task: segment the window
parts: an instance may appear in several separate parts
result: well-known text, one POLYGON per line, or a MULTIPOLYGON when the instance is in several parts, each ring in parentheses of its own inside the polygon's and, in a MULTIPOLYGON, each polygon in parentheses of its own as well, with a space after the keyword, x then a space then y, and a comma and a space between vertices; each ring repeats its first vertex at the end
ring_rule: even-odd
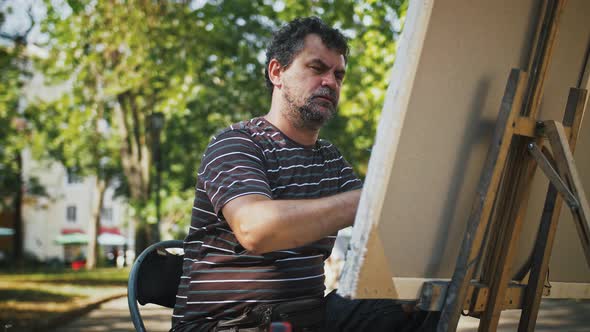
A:
POLYGON ((113 209, 109 207, 105 208, 102 208, 101 215, 101 221, 112 221, 113 215, 113 209))
POLYGON ((72 170, 68 168, 67 173, 67 183, 70 184, 82 183, 83 179, 72 170))
POLYGON ((76 206, 67 206, 66 215, 66 220, 71 223, 75 223, 76 219, 76 206))

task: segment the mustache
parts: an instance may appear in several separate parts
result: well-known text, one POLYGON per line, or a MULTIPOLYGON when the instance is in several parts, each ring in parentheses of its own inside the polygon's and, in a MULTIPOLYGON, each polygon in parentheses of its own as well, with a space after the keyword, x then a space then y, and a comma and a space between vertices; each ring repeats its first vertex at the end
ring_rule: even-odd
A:
POLYGON ((337 98, 337 94, 334 90, 329 87, 324 86, 320 88, 315 92, 311 95, 311 99, 315 98, 316 97, 326 97, 330 99, 334 102, 336 102, 337 98))

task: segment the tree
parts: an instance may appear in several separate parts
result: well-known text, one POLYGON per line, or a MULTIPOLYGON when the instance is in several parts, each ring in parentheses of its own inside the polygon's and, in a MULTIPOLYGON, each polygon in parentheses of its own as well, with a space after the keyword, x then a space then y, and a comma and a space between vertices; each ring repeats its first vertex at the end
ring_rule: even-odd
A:
POLYGON ((297 16, 318 15, 342 28, 351 39, 352 51, 339 115, 322 134, 338 144, 360 174, 364 174, 385 90, 387 75, 394 58, 394 39, 400 28, 392 23, 405 14, 406 1, 385 4, 375 1, 353 2, 338 0, 320 2, 289 0, 277 3, 247 0, 194 2, 114 1, 69 1, 65 2, 47 1, 48 13, 43 25, 49 41, 45 46, 51 55, 41 65, 44 75, 52 82, 72 80, 74 88, 67 101, 53 106, 56 114, 86 116, 84 123, 93 123, 88 109, 103 109, 102 121, 112 130, 112 150, 105 151, 104 157, 119 161, 124 177, 119 191, 129 197, 137 229, 136 250, 140 251, 156 238, 140 236, 151 229, 147 225, 159 222, 154 216, 152 176, 152 151, 146 121, 153 112, 162 112, 166 118, 162 148, 164 160, 162 194, 167 225, 185 225, 201 153, 214 133, 232 122, 267 113, 269 105, 269 95, 265 88, 263 75, 264 51, 273 29, 297 16), (354 136, 352 144, 346 140, 354 136))
POLYGON ((91 214, 92 216, 88 229, 89 238, 87 260, 87 269, 95 268, 98 260, 98 238, 100 226, 100 219, 106 189, 113 180, 120 177, 121 167, 119 159, 115 157, 117 150, 117 144, 105 118, 108 118, 107 107, 99 94, 93 95, 85 95, 82 91, 86 89, 93 89, 101 85, 101 74, 90 75, 85 81, 78 81, 70 92, 53 101, 45 102, 39 101, 28 109, 38 115, 35 122, 36 130, 36 140, 45 142, 44 150, 45 158, 59 161, 69 172, 79 176, 93 176, 95 180, 95 187, 96 193, 91 214), (85 101, 83 108, 78 104, 81 100, 85 101))
POLYGON ((0 208, 9 210, 13 212, 13 222, 15 234, 13 240, 13 255, 18 264, 22 264, 23 254, 23 236, 22 211, 23 195, 27 188, 41 190, 34 178, 30 180, 23 177, 22 152, 28 141, 32 130, 27 119, 28 115, 24 112, 20 104, 21 90, 28 75, 28 56, 26 55, 27 39, 35 23, 30 8, 27 13, 30 20, 29 25, 22 31, 15 31, 7 32, 4 25, 6 18, 11 12, 11 7, 0 2, 0 56, 0 114, 0 172, 0 208))
MULTIPOLYGON (((211 87, 228 86, 225 91, 251 81, 236 75, 229 85, 219 72, 231 66, 231 61, 218 62, 214 55, 229 52, 246 54, 239 60, 255 62, 256 54, 247 53, 248 43, 235 43, 240 27, 232 24, 230 29, 210 34, 209 24, 204 24, 201 13, 192 11, 185 4, 143 2, 131 4, 125 3, 68 1, 70 14, 63 18, 65 10, 48 2, 48 14, 44 24, 45 30, 49 36, 48 48, 50 56, 42 64, 44 74, 53 81, 72 79, 74 86, 72 95, 63 98, 69 102, 53 104, 56 113, 67 114, 76 114, 76 109, 85 110, 91 109, 99 103, 104 107, 105 121, 117 131, 118 152, 125 177, 125 190, 135 211, 135 218, 139 235, 150 231, 145 222, 154 217, 147 215, 151 188, 151 149, 146 128, 146 120, 153 112, 162 112, 170 119, 168 128, 179 122, 188 124, 181 114, 186 113, 189 103, 197 105, 211 96, 211 87), (96 81, 98 76, 100 84, 85 84, 89 81, 96 81), (202 53, 203 44, 210 49, 202 53), (112 27, 118 30, 115 34, 112 27)), ((231 116, 227 114, 229 94, 207 105, 211 106, 206 114, 210 121, 197 127, 191 134, 202 128, 206 129, 201 135, 205 135, 229 120, 251 114, 245 105, 231 116), (223 109, 226 114, 218 113, 213 109, 223 109)), ((138 251, 157 239, 138 236, 136 242, 138 251)), ((206 6, 207 16, 219 15, 215 6, 206 6)), ((244 2, 242 9, 256 12, 248 2, 244 2)), ((244 94, 243 99, 257 99, 256 94, 248 96, 244 94)), ((200 119, 192 123, 203 123, 200 119)))

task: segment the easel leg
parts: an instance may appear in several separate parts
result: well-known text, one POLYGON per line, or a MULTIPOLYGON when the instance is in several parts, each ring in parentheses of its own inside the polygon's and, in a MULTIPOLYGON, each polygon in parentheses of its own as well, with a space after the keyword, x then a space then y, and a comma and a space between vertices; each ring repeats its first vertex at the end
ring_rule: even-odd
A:
POLYGON ((490 243, 491 248, 488 262, 482 274, 482 283, 490 285, 488 301, 486 308, 480 319, 479 331, 495 331, 499 322, 500 314, 504 306, 504 302, 508 285, 512 277, 511 272, 512 263, 517 249, 517 245, 526 214, 532 181, 536 168, 536 164, 532 158, 526 154, 526 145, 530 142, 530 138, 515 136, 511 152, 512 157, 507 165, 505 181, 514 185, 505 187, 500 197, 501 203, 498 207, 500 213, 495 219, 493 224, 495 233, 499 235, 496 243, 490 243))
POLYGON ((523 305, 519 327, 519 332, 528 331, 534 331, 539 309, 550 256, 552 249, 557 226, 562 202, 555 187, 550 185, 546 198, 545 204, 542 215, 540 227, 535 245, 535 253, 533 259, 532 267, 523 305))
MULTIPOLYGON (((554 186, 550 184, 548 190, 543 211, 539 230, 535 245, 532 266, 523 304, 523 308, 519 325, 519 332, 530 332, 534 331, 540 305, 544 284, 546 277, 552 249, 559 219, 561 207, 563 201, 554 186)), ((563 122, 567 126, 571 127, 569 142, 571 149, 575 148, 576 141, 584 111, 586 102, 586 91, 579 89, 571 89, 569 94, 563 122)))
POLYGON ((574 162, 573 156, 571 151, 562 125, 554 121, 547 121, 547 134, 551 143, 557 166, 561 175, 568 183, 572 192, 577 198, 579 206, 575 207, 571 207, 572 212, 579 236, 581 241, 588 265, 590 266, 590 227, 588 223, 588 218, 590 215, 590 209, 576 168, 574 162))

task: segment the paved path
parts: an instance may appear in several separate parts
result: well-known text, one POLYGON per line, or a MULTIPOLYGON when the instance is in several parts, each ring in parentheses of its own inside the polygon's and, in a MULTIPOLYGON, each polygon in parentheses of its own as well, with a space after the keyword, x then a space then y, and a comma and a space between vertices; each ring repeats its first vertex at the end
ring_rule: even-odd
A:
MULTIPOLYGON (((552 331, 577 332, 590 332, 590 301, 556 300, 543 300, 540 314, 535 331, 540 332, 552 331)), ((103 304, 100 308, 56 330, 56 332, 104 332, 108 331, 117 332, 133 332, 134 328, 129 315, 127 304, 127 299, 123 297, 103 304)), ((171 309, 161 307, 153 305, 149 305, 140 308, 146 329, 150 332, 164 332, 169 330, 171 309)), ((517 331, 520 310, 516 310, 503 312, 498 331, 502 332, 517 331)), ((478 320, 470 317, 462 317, 457 330, 461 332, 471 332, 477 331, 478 320)))
MULTIPOLYGON (((131 332, 135 331, 130 316, 126 297, 122 297, 105 303, 99 308, 80 318, 75 320, 64 326, 53 331, 57 332, 118 332, 131 332)), ((145 306, 140 306, 142 317, 147 331, 152 332, 164 332, 169 330, 171 326, 171 315, 172 309, 149 304, 145 306)))
MULTIPOLYGON (((577 301, 575 300, 566 300, 546 299, 541 302, 541 307, 534 332, 546 332, 550 331, 561 332, 590 332, 590 300, 577 301)), ((507 310, 502 313, 497 332, 502 332, 517 331, 520 317, 520 310, 507 310)), ((459 325, 457 331, 462 332, 476 332, 479 320, 471 317, 462 317, 459 325)))

